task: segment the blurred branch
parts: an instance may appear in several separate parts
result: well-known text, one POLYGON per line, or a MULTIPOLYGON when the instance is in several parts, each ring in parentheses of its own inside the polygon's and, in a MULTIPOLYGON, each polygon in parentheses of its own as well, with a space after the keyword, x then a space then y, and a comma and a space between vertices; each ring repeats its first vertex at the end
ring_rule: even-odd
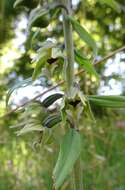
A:
MULTIPOLYGON (((6 117, 15 112, 29 103, 41 97, 47 93, 55 89, 59 86, 60 86, 66 82, 63 80, 62 80, 60 81, 55 85, 49 88, 45 91, 39 94, 30 100, 18 106, 14 109, 9 111, 2 116, 1 115, 0 119, 2 119, 6 117)), ((109 54, 98 61, 97 62, 96 60, 94 65, 96 66, 101 63, 112 57, 119 52, 123 51, 124 49, 125 51, 125 46, 122 47, 110 53, 109 54)), ((79 70, 75 75, 76 76, 80 75, 80 74, 85 72, 85 70, 83 69, 79 70)))
POLYGON ((108 59, 112 57, 119 52, 123 51, 124 49, 125 51, 125 46, 124 46, 120 48, 115 50, 116 51, 114 51, 110 53, 106 56, 98 61, 95 62, 95 65, 97 65, 108 59))

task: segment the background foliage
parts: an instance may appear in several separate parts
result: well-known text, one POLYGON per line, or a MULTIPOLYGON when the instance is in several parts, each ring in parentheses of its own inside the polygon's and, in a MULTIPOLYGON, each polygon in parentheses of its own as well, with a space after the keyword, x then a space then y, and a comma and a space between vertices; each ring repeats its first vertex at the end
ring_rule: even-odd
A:
MULTIPOLYGON (((82 161, 84 185, 84 190, 108 190, 125 190, 125 158, 124 146, 125 138, 125 119, 124 110, 113 110, 96 107, 94 107, 93 110, 96 117, 96 124, 92 125, 90 120, 84 117, 80 125, 83 136, 82 149, 82 161)), ((51 177, 52 173, 52 169, 55 164, 57 154, 60 140, 59 136, 64 133, 62 129, 52 129, 54 133, 53 134, 54 143, 46 144, 43 143, 34 150, 33 142, 38 139, 38 135, 29 135, 18 137, 14 134, 14 130, 9 128, 9 126, 16 124, 18 116, 17 112, 8 117, 0 120, 0 190, 19 189, 24 189, 28 190, 35 189, 52 189, 52 181, 51 177)), ((31 63, 32 58, 41 43, 46 39, 51 38, 61 43, 63 49, 63 38, 59 36, 63 32, 61 18, 58 20, 54 19, 46 29, 42 29, 32 41, 32 48, 29 50, 31 46, 31 36, 28 36, 27 31, 27 27, 29 11, 28 9, 24 10, 23 8, 15 9, 13 7, 14 0, 1 0, 0 3, 0 52, 1 56, 0 61, 0 112, 1 116, 6 112, 5 103, 5 99, 8 89, 18 82, 31 76, 33 72, 34 64, 31 63)), ((125 8, 125 4, 124 0, 119 0, 116 2, 120 3, 121 11, 120 13, 115 11, 105 4, 101 4, 97 1, 92 0, 82 1, 72 1, 73 5, 72 4, 73 13, 79 22, 88 29, 97 43, 98 49, 98 53, 97 60, 112 51, 124 45, 125 41, 125 21, 124 16, 125 8)), ((112 86, 112 80, 116 83, 121 84, 120 94, 124 94, 125 88, 124 83, 125 69, 119 65, 124 65, 125 56, 124 52, 120 52, 106 63, 98 66, 96 70, 100 74, 101 78, 100 84, 91 76, 87 74, 80 75, 77 79, 80 83, 80 85, 86 94, 98 93, 101 85, 107 86, 108 91, 112 86), (116 71, 112 71, 113 65, 119 63, 116 71), (109 68, 110 72, 106 75, 106 68, 109 68)), ((74 33, 74 37, 75 45, 89 57, 91 56, 91 49, 80 40, 76 33, 74 33)), ((62 76, 61 73, 52 77, 50 72, 47 77, 52 80, 49 85, 53 82, 55 85, 62 76)), ((69 189, 69 183, 66 181, 64 185, 61 189, 69 189)), ((28 99, 25 96, 19 99, 18 103, 23 102, 28 99)), ((43 85, 43 81, 42 78, 39 86, 43 85)), ((33 36, 36 31, 32 31, 33 36)), ((47 83, 44 87, 45 89, 48 85, 47 83)), ((115 93, 119 93, 116 88, 115 93)), ((50 65, 48 64, 48 68, 50 69, 50 65)), ((58 69, 62 69, 61 65, 58 69)), ((61 87, 62 91, 65 87, 61 87)))

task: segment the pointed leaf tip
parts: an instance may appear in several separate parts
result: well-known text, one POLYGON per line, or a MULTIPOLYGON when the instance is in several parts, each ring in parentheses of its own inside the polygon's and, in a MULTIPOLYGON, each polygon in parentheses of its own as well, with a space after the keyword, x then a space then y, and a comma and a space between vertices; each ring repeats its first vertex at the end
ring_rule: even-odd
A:
POLYGON ((60 188, 63 183, 72 170, 75 163, 79 157, 81 150, 81 138, 79 133, 74 129, 69 129, 69 130, 65 135, 63 138, 62 142, 60 146, 60 150, 57 162, 53 172, 53 176, 55 189, 56 189, 60 188))
POLYGON ((68 18, 70 21, 74 29, 82 40, 89 46, 91 47, 95 56, 96 56, 97 52, 97 47, 95 42, 91 35, 90 35, 84 27, 79 24, 80 23, 76 21, 73 17, 69 16, 68 17, 68 18))

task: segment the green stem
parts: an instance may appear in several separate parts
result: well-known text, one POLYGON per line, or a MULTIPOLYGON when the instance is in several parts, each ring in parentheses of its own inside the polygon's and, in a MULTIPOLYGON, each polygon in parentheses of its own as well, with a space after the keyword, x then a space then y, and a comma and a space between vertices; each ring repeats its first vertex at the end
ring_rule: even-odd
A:
MULTIPOLYGON (((66 57, 66 61, 65 70, 64 72, 66 80, 67 86, 67 93, 68 97, 72 97, 72 91, 74 80, 74 48, 73 41, 72 30, 72 26, 70 22, 67 18, 67 12, 66 10, 62 10, 63 16, 63 22, 64 38, 65 43, 66 57)), ((62 0, 62 4, 65 6, 68 11, 69 16, 71 13, 71 5, 70 0, 62 0)))

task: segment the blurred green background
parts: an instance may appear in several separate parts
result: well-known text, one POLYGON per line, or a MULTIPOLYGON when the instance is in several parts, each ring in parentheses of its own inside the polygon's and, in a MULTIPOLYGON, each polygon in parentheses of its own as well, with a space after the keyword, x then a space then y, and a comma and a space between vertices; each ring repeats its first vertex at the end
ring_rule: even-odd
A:
MULTIPOLYGON (((83 169, 84 187, 85 190, 125 190, 125 116, 124 109, 115 110, 105 109, 94 107, 93 110, 96 119, 96 123, 94 126, 89 119, 82 118, 81 127, 83 136, 82 165, 83 169)), ((53 130, 55 140, 50 144, 42 144, 35 150, 33 144, 38 137, 38 134, 30 134, 23 136, 17 137, 14 130, 8 127, 17 123, 18 113, 14 113, 7 117, 0 119, 0 190, 42 190, 52 190, 52 169, 54 165, 59 146, 59 136, 62 130, 53 130)), ((18 82, 31 76, 33 71, 33 65, 30 63, 34 52, 29 48, 30 44, 30 39, 27 38, 27 28, 29 9, 20 8, 15 10, 13 7, 14 0, 1 0, 0 3, 0 116, 6 113, 5 100, 8 89, 18 82)), ((95 0, 72 0, 72 7, 74 16, 85 26, 92 35, 96 42, 98 47, 98 53, 97 60, 103 57, 112 51, 125 45, 125 0, 116 0, 120 5, 121 9, 120 13, 115 12, 113 9, 104 4, 100 4, 95 0)), ((96 93, 103 94, 125 94, 125 51, 118 53, 111 59, 97 67, 97 71, 101 76, 101 80, 99 84, 96 81, 86 74, 78 77, 81 87, 85 93, 90 94, 96 93)), ((51 23, 48 28, 41 31, 40 35, 37 36, 34 43, 38 44, 46 39, 51 38, 55 39, 59 42, 63 42, 62 36, 60 37, 62 30, 62 26, 61 19, 57 20, 55 19, 51 23)), ((84 45, 75 33, 74 35, 74 42, 76 46, 83 50, 84 54, 90 57, 91 51, 85 44, 84 45)), ((13 97, 15 101, 13 107, 25 101, 25 98, 29 98, 26 91, 24 90, 19 93, 15 93, 13 97)), ((61 189, 69 189, 67 181, 61 189)), ((55 81, 57 82, 59 77, 55 77, 55 81)), ((50 0, 49 3, 53 2, 50 0)))

